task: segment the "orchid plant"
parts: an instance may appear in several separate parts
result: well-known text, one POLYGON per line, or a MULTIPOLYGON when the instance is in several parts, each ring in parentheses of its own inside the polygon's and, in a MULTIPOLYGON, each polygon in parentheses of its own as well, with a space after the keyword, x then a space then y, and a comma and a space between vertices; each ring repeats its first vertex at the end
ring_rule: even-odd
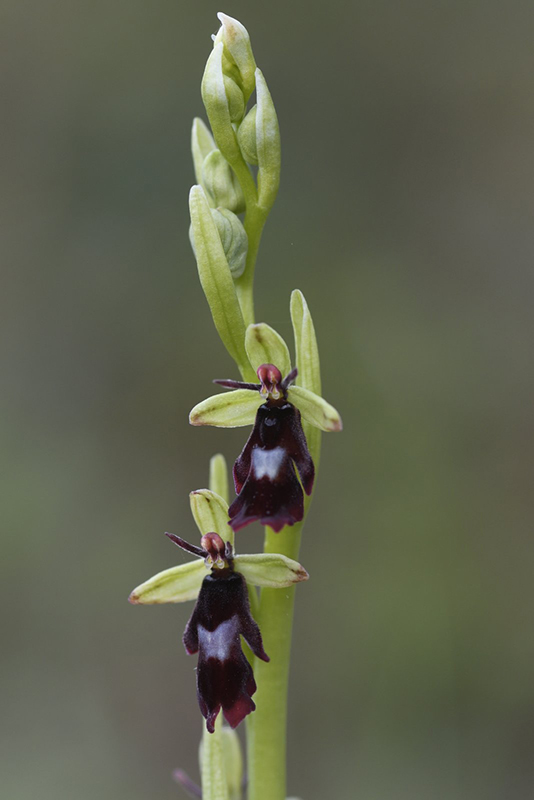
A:
POLYGON ((169 539, 196 559, 162 571, 133 590, 129 600, 137 605, 197 601, 182 639, 188 655, 198 654, 196 676, 198 705, 206 723, 201 746, 201 788, 179 769, 174 775, 189 794, 209 800, 241 800, 245 791, 249 800, 286 800, 286 714, 290 648, 295 584, 308 579, 308 573, 298 561, 301 533, 317 472, 320 450, 320 431, 341 431, 340 414, 321 397, 319 357, 313 322, 305 298, 298 289, 291 294, 290 310, 295 342, 295 366, 285 340, 269 324, 254 322, 253 277, 262 231, 278 191, 281 165, 279 128, 274 105, 264 77, 255 62, 248 33, 239 21, 220 13, 221 28, 215 36, 202 81, 202 97, 211 129, 200 119, 193 120, 192 153, 197 184, 190 191, 191 239, 201 283, 218 333, 242 379, 216 379, 226 390, 196 404, 190 414, 190 424, 232 428, 252 426, 252 430, 232 469, 236 496, 230 503, 226 462, 220 453, 211 459, 209 487, 190 493, 191 512, 201 537, 198 545, 168 532, 169 539), (263 553, 239 554, 234 535, 256 520, 266 527, 263 553), (243 782, 243 760, 235 728, 247 717, 247 782, 243 782), (257 103, 246 111, 253 92, 257 103))

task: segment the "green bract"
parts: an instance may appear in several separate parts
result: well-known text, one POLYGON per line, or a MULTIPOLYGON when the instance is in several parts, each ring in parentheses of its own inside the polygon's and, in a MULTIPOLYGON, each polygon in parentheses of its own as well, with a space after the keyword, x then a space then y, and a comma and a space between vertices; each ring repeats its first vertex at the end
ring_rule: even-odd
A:
POLYGON ((257 410, 263 401, 259 393, 244 389, 237 390, 221 393, 210 397, 196 405, 191 411, 189 417, 190 424, 197 426, 205 425, 228 428, 241 427, 253 424, 257 410))
POLYGON ((292 291, 290 303, 290 311, 294 333, 296 353, 296 363, 298 368, 297 385, 301 386, 320 395, 321 391, 320 365, 317 342, 312 318, 304 296, 299 289, 292 291))
POLYGON ((209 470, 209 485, 211 490, 218 495, 228 504, 229 500, 228 485, 228 472, 225 457, 221 454, 216 454, 210 459, 209 470))
POLYGON ((258 553, 260 554, 243 554, 235 557, 235 568, 243 574, 248 583, 262 587, 283 588, 299 582, 307 580, 309 576, 306 570, 297 562, 280 554, 258 553))
POLYGON ((190 193, 190 210, 199 276, 205 294, 208 301, 214 322, 220 337, 232 358, 236 361, 243 376, 250 377, 252 373, 244 347, 245 327, 241 310, 237 298, 232 277, 217 228, 213 219, 204 191, 201 186, 193 186, 190 193))
POLYGON ((196 599, 203 580, 206 575, 206 568, 203 560, 197 560, 176 566, 158 573, 134 589, 129 597, 129 601, 134 604, 152 604, 177 603, 196 599))
POLYGON ((208 128, 201 118, 195 118, 193 122, 191 137, 191 146, 196 182, 204 187, 203 182, 203 165, 205 160, 209 153, 216 149, 216 145, 208 128))
POLYGON ((290 372, 291 366, 291 361, 288 348, 284 340, 275 330, 265 323, 254 324, 249 325, 246 331, 245 346, 248 358, 255 371, 263 364, 271 364, 276 365, 284 377, 290 372))
POLYGON ((256 138, 258 173, 258 197, 259 205, 266 209, 270 209, 274 202, 279 188, 281 160, 280 136, 277 116, 271 96, 261 70, 256 69, 257 110, 256 117, 256 138))
POLYGON ((202 97, 216 144, 229 163, 241 158, 239 147, 232 123, 229 101, 227 97, 222 66, 223 42, 217 42, 214 47, 208 59, 202 81, 202 97))

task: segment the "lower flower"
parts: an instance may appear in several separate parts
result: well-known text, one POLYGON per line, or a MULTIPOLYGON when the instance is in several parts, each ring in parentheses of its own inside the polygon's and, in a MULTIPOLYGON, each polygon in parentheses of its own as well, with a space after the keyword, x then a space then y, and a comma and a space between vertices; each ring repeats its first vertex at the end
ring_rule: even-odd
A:
POLYGON ((216 718, 221 709, 226 720, 234 729, 255 707, 252 697, 257 688, 251 667, 242 650, 240 636, 244 638, 254 654, 265 661, 270 661, 263 648, 262 640, 258 625, 251 616, 246 583, 242 575, 233 571, 231 561, 225 569, 214 569, 203 581, 195 608, 184 633, 183 642, 188 654, 199 654, 197 669, 197 695, 201 712, 205 718, 208 731, 213 733, 216 718))

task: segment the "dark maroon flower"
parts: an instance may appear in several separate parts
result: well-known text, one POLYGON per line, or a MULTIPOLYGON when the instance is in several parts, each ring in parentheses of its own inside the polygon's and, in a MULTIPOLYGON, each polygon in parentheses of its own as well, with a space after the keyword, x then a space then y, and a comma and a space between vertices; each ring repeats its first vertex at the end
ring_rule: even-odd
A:
POLYGON ((256 520, 278 532, 286 525, 291 525, 302 520, 304 511, 304 497, 302 489, 309 495, 312 491, 314 478, 314 466, 302 427, 300 411, 287 400, 287 388, 298 372, 294 369, 283 381, 279 370, 274 365, 264 364, 258 370, 259 384, 244 384, 233 381, 216 381, 224 386, 247 388, 257 390, 268 399, 259 407, 252 432, 242 452, 235 462, 233 473, 237 497, 229 507, 230 526, 236 531, 256 520))
POLYGON ((234 572, 231 553, 217 534, 208 534, 202 538, 203 547, 214 563, 225 562, 222 568, 213 567, 211 573, 204 580, 192 615, 184 631, 183 642, 188 654, 199 654, 197 669, 197 693, 200 710, 205 718, 208 731, 213 732, 216 718, 221 708, 225 718, 234 729, 255 707, 252 696, 256 690, 256 685, 251 667, 242 650, 240 636, 244 638, 254 654, 265 661, 270 661, 264 650, 258 625, 251 616, 245 579, 240 573, 234 572))

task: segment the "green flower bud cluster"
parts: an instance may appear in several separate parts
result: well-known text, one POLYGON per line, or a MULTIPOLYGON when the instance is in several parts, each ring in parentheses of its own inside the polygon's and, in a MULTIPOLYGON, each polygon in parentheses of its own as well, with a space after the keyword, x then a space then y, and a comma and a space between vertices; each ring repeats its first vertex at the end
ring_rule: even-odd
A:
POLYGON ((212 131, 198 117, 193 124, 191 146, 197 186, 192 191, 202 190, 205 202, 192 202, 190 207, 192 221, 191 238, 203 287, 205 283, 202 276, 210 268, 203 260, 203 252, 222 248, 228 271, 236 286, 236 301, 246 324, 252 322, 252 282, 255 258, 262 230, 278 191, 281 160, 280 137, 276 112, 263 75, 256 65, 248 33, 241 23, 220 12, 221 27, 213 39, 213 49, 208 59, 202 81, 202 97, 212 131), (205 248, 200 248, 194 231, 200 227, 217 237, 217 241, 208 242, 205 248), (215 226, 193 219, 197 213, 210 213, 215 226), (255 91, 256 103, 247 111, 247 106, 255 91), (258 167, 255 178, 250 166, 258 167))

